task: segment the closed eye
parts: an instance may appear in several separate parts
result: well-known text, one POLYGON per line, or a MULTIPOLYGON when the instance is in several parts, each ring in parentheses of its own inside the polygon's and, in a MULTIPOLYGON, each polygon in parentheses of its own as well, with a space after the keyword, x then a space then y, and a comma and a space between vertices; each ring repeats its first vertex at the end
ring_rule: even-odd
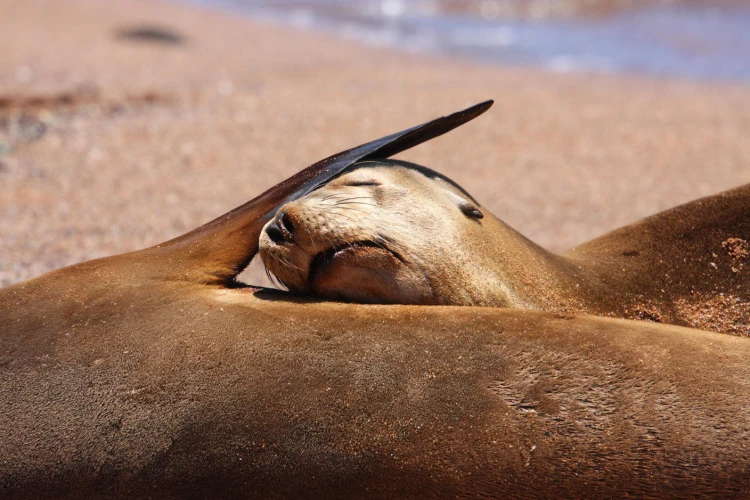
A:
POLYGON ((378 182, 372 181, 353 181, 345 183, 345 186, 378 186, 382 185, 378 182))

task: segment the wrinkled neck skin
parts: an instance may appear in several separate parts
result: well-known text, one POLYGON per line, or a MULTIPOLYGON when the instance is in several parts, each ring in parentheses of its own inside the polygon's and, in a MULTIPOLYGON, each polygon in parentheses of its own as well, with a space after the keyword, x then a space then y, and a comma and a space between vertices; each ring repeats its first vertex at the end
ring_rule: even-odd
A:
POLYGON ((549 252, 522 235, 484 209, 485 216, 475 238, 472 232, 455 245, 457 256, 445 265, 450 267, 453 261, 464 269, 443 270, 458 277, 457 281, 440 278, 431 280, 442 303, 562 311, 582 311, 586 309, 581 299, 583 290, 588 288, 583 280, 578 267, 563 257, 549 252), (456 286, 456 281, 463 283, 456 286))

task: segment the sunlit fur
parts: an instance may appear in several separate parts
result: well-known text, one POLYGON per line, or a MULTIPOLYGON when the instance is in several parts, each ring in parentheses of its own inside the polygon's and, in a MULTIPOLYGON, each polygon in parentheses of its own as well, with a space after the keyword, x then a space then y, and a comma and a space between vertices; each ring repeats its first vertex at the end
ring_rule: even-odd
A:
POLYGON ((530 279, 552 281, 559 280, 551 256, 482 209, 462 189, 439 177, 431 177, 407 164, 392 161, 387 163, 371 162, 343 175, 317 190, 280 208, 278 214, 285 212, 295 229, 293 241, 274 242, 264 230, 260 240, 260 254, 268 270, 290 290, 335 299, 362 302, 423 304, 487 305, 534 308, 547 298, 522 297, 517 292, 517 282, 530 279), (340 248, 363 240, 374 244, 367 247, 354 248, 325 267, 311 280, 310 269, 315 256, 332 248, 340 248), (509 260, 515 264, 509 271, 503 263, 509 260), (526 264, 520 267, 515 265, 521 255, 526 264))

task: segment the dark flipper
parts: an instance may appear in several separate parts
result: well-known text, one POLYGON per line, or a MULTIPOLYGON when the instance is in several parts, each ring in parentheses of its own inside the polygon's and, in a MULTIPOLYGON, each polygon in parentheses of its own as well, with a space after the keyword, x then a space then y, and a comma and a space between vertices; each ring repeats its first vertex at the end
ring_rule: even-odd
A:
POLYGON ((160 267, 166 277, 206 283, 228 283, 247 265, 257 252, 259 235, 263 227, 280 205, 303 195, 339 175, 350 166, 360 161, 372 159, 385 159, 446 133, 479 116, 492 106, 493 101, 489 100, 460 111, 376 140, 331 156, 314 164, 268 190, 249 202, 206 224, 186 234, 144 252, 151 252, 156 260, 162 257, 168 259, 169 267, 160 267))

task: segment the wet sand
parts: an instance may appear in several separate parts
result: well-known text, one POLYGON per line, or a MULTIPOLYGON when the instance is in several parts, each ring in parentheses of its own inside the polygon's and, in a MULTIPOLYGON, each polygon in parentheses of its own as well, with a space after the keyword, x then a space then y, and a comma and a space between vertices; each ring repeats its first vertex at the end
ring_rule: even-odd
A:
MULTIPOLYGON (((341 150, 492 97, 497 105, 485 116, 451 134, 400 156, 447 173, 511 226, 549 249, 563 250, 639 218, 689 200, 750 182, 750 86, 627 77, 549 74, 541 71, 503 68, 362 47, 327 36, 296 31, 194 7, 143 0, 116 2, 93 0, 0 0, 0 10, 9 21, 0 32, 0 225, 0 285, 11 284, 72 263, 153 245, 211 220, 314 161, 341 150), (122 36, 126 30, 145 25, 163 26, 178 36, 173 40, 122 36)), ((258 283, 262 274, 257 267, 244 278, 258 283)))

